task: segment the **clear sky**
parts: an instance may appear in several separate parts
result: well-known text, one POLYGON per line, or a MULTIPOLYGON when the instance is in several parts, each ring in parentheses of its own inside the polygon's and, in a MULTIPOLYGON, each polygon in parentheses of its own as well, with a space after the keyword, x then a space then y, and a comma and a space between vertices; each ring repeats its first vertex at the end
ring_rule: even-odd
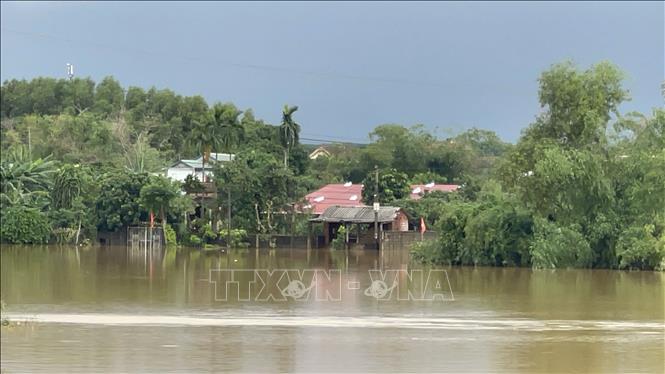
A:
POLYGON ((96 80, 111 74, 125 86, 169 88, 182 95, 202 94, 208 101, 231 101, 242 109, 253 108, 257 117, 278 124, 283 104, 300 105, 296 118, 301 124, 304 137, 364 142, 372 128, 382 123, 424 124, 444 137, 473 126, 494 130, 505 140, 514 141, 540 110, 537 100, 537 77, 552 64, 569 59, 584 67, 602 60, 611 60, 627 73, 625 84, 634 99, 620 108, 624 112, 635 110, 647 113, 663 103, 660 86, 665 77, 665 8, 663 2, 639 3, 406 3, 391 2, 353 3, 171 3, 15 3, 1 2, 1 80, 42 76, 65 77, 65 63, 74 63, 76 76, 89 76, 96 80))

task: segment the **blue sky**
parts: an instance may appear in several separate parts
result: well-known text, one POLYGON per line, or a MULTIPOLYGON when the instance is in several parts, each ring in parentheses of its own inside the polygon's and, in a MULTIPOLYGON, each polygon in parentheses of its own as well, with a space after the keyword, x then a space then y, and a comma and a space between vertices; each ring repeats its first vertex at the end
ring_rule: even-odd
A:
POLYGON ((283 104, 300 105, 296 118, 301 124, 304 137, 364 142, 372 128, 382 123, 423 124, 444 137, 474 126, 495 131, 505 140, 514 141, 540 110, 537 100, 537 77, 554 63, 569 59, 584 67, 602 60, 611 60, 627 73, 625 84, 634 99, 621 107, 622 112, 636 110, 647 113, 663 103, 660 86, 665 77, 665 8, 663 2, 641 3, 380 3, 208 3, 1 3, 1 80, 42 76, 65 77, 65 63, 74 63, 77 76, 89 76, 96 80, 111 74, 125 86, 169 88, 182 95, 202 94, 209 101, 231 101, 242 109, 252 107, 256 116, 277 124, 283 104))

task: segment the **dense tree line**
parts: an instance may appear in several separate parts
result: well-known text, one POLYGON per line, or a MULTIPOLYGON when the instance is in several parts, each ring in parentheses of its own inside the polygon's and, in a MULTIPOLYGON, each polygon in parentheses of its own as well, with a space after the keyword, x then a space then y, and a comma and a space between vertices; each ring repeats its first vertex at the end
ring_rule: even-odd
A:
POLYGON ((173 226, 181 242, 200 243, 226 234, 228 208, 232 213, 233 238, 241 238, 243 233, 273 234, 304 230, 306 215, 293 221, 291 217, 306 193, 326 183, 351 181, 364 184, 363 201, 373 201, 375 172, 379 171, 379 202, 404 207, 415 221, 422 217, 440 234, 438 241, 420 244, 415 251, 417 259, 437 264, 555 267, 664 268, 665 251, 665 112, 658 108, 648 116, 618 113, 619 105, 628 98, 619 70, 604 62, 584 71, 568 63, 556 65, 541 75, 539 97, 543 110, 514 146, 504 142, 493 132, 474 128, 454 136, 438 137, 421 125, 407 127, 393 123, 377 126, 370 134, 369 145, 342 143, 325 146, 332 156, 309 160, 299 135, 303 125, 297 122, 298 106, 284 106, 280 123, 272 125, 254 117, 252 109, 240 110, 231 103, 208 103, 200 96, 185 97, 168 90, 123 87, 110 76, 97 83, 89 79, 52 79, 14 80, 3 82, 1 120, 2 241, 25 243, 72 242, 94 237, 97 230, 110 231, 149 220, 151 211, 168 231, 173 226), (192 177, 181 186, 159 175, 176 159, 201 157, 209 164, 211 152, 235 153, 234 162, 215 166, 211 181, 218 193, 216 201, 197 198, 207 187, 192 177), (417 201, 408 200, 410 183, 460 183, 461 189, 454 193, 432 193, 417 201))
MULTIPOLYGON (((524 132, 515 147, 506 154, 492 174, 492 178, 470 193, 457 195, 436 212, 436 226, 441 235, 439 241, 421 245, 416 254, 423 260, 436 263, 531 266, 545 268, 572 267, 595 267, 665 269, 665 110, 656 108, 650 117, 632 113, 623 117, 616 109, 629 97, 622 85, 622 73, 611 64, 602 63, 582 72, 570 63, 555 66, 541 75, 539 98, 544 110, 524 132)), ((420 206, 423 214, 432 213, 420 206)))
MULTIPOLYGON (((97 83, 88 78, 62 79, 43 78, 5 81, 2 86, 1 134, 2 156, 3 207, 25 208, 43 215, 59 240, 77 240, 79 236, 92 237, 97 230, 111 231, 147 220, 151 210, 163 220, 173 223, 183 238, 218 230, 217 223, 225 220, 230 192, 234 226, 255 233, 285 233, 294 229, 287 215, 307 192, 326 183, 349 181, 359 183, 378 166, 384 180, 389 180, 393 169, 420 183, 432 181, 460 181, 465 174, 482 174, 507 147, 494 133, 474 129, 455 138, 439 140, 419 126, 381 125, 371 133, 372 142, 365 146, 346 144, 333 145, 334 157, 320 159, 312 163, 299 139, 300 127, 296 120, 297 106, 284 106, 281 123, 272 125, 255 118, 251 109, 240 110, 230 103, 209 104, 200 96, 183 97, 167 90, 132 87, 125 89, 113 78, 108 77, 97 83), (162 172, 171 163, 179 159, 203 156, 203 163, 208 165, 210 152, 236 153, 236 160, 225 167, 216 169, 214 181, 219 193, 216 201, 188 199, 172 192, 174 187, 167 181, 154 175, 162 172), (18 175, 43 180, 41 185, 12 187, 18 175), (188 221, 196 206, 199 220, 188 221), (59 202, 64 194, 72 201, 64 205, 59 202)), ((37 240, 25 239, 21 241, 43 242, 49 240, 48 234, 37 240)), ((191 182, 181 188, 193 191, 191 182)), ((298 221, 301 230, 306 226, 298 221)))

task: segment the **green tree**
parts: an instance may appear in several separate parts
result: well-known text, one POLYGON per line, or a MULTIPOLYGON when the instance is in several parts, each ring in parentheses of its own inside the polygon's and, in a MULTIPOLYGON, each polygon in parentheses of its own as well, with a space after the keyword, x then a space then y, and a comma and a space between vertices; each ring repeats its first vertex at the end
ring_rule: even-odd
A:
POLYGON ((52 78, 39 77, 30 82, 30 100, 32 103, 32 112, 41 115, 47 115, 56 114, 61 111, 60 101, 57 94, 57 81, 52 78))
POLYGON ((89 78, 75 78, 71 80, 62 80, 58 83, 62 86, 62 103, 63 111, 68 112, 75 115, 79 115, 86 112, 94 105, 95 95, 95 83, 89 78))
POLYGON ((167 222, 167 212, 172 202, 180 193, 180 188, 178 184, 165 177, 159 176, 154 176, 149 179, 148 183, 141 188, 139 196, 139 204, 150 212, 158 212, 159 214, 162 225, 165 229, 167 222))
POLYGON ((234 214, 234 221, 237 226, 247 228, 255 233, 267 234, 276 232, 280 228, 275 216, 275 212, 283 211, 290 201, 289 194, 289 186, 294 185, 295 180, 291 171, 279 166, 280 162, 271 154, 256 150, 244 150, 237 153, 235 160, 222 166, 218 164, 215 168, 215 176, 218 185, 225 185, 230 188, 233 196, 232 207, 234 214))
POLYGON ((577 225, 573 225, 566 227, 561 227, 554 223, 539 218, 536 222, 534 232, 534 240, 531 245, 530 251, 532 258, 533 267, 540 268, 590 267, 593 259, 593 253, 588 242, 584 236, 580 231, 581 228, 577 225))
POLYGON ((188 139, 190 146, 199 151, 202 156, 202 171, 201 180, 204 182, 208 181, 205 175, 205 165, 209 162, 211 150, 220 148, 222 143, 221 138, 219 135, 219 126, 213 119, 211 114, 207 112, 207 115, 194 121, 192 130, 188 139))
POLYGON ((32 102, 30 96, 30 83, 25 80, 18 80, 15 79, 3 82, 0 97, 1 102, 0 111, 2 114, 2 118, 12 118, 27 114, 32 112, 32 102))
POLYGON ((104 175, 101 182, 100 189, 96 202, 96 209, 98 220, 98 229, 104 231, 117 231, 120 227, 136 224, 147 219, 147 215, 140 206, 140 194, 141 188, 149 182, 149 178, 148 174, 133 174, 120 170, 115 170, 104 175))
POLYGON ((123 107, 125 99, 125 95, 123 90, 118 81, 109 76, 104 78, 96 87, 95 96, 94 110, 99 113, 105 116, 110 116, 117 115, 123 107))
POLYGON ((83 182, 79 166, 71 165, 63 165, 55 174, 51 196, 52 204, 55 209, 65 208, 66 209, 71 208, 74 201, 80 196, 83 182))
POLYGON ((240 122, 239 117, 242 113, 233 104, 227 103, 229 104, 217 104, 212 108, 213 116, 213 120, 218 129, 218 134, 220 138, 220 145, 226 152, 231 153, 244 137, 244 128, 240 122))
POLYGON ((51 233, 51 228, 47 216, 35 208, 24 206, 13 206, 2 210, 2 225, 0 225, 0 241, 15 244, 47 244, 51 233))
MULTIPOLYGON (((386 205, 409 196, 410 192, 407 175, 394 169, 379 170, 378 191, 378 201, 382 204, 386 205)), ((363 181, 362 199, 365 204, 371 205, 374 200, 376 181, 376 177, 375 172, 370 172, 363 181)))

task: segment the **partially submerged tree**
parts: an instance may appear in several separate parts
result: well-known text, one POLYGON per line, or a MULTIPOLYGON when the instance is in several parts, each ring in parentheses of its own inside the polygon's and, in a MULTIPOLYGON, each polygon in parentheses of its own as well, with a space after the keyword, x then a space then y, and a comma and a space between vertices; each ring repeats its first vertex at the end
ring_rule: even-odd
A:
POLYGON ((152 176, 148 183, 141 188, 139 196, 139 201, 141 206, 151 212, 155 212, 159 214, 160 220, 164 229, 167 223, 167 212, 172 202, 180 193, 180 186, 166 177, 158 176, 152 176))

